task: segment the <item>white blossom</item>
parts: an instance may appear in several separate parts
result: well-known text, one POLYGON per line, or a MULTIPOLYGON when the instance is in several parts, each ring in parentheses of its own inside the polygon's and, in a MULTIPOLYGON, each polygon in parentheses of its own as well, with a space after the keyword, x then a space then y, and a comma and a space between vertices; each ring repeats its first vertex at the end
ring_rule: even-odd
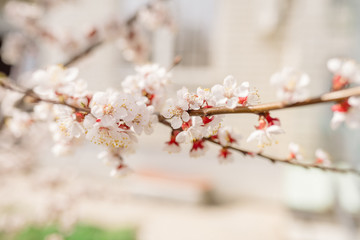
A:
POLYGON ((6 121, 6 123, 9 129, 14 135, 16 137, 20 137, 27 133, 30 127, 34 122, 32 117, 29 113, 20 111, 14 111, 11 116, 11 118, 6 121))
POLYGON ((292 142, 291 142, 288 147, 289 151, 289 155, 288 159, 290 160, 294 159, 298 161, 301 161, 303 158, 302 154, 300 153, 300 149, 299 145, 292 142))
POLYGON ((117 123, 121 120, 128 121, 132 121, 136 115, 138 110, 138 107, 135 102, 134 98, 130 95, 118 92, 111 90, 104 92, 97 92, 94 94, 90 103, 91 113, 93 116, 97 118, 96 121, 101 123, 104 126, 113 125, 117 123))
POLYGON ((274 140, 274 135, 283 134, 284 130, 280 127, 280 122, 277 118, 273 118, 268 114, 267 113, 266 117, 262 116, 259 119, 259 126, 257 126, 255 131, 250 134, 247 140, 247 142, 254 141, 252 140, 256 140, 258 141, 258 145, 259 147, 263 147, 267 145, 271 145, 274 140))
POLYGON ((163 150, 169 153, 177 153, 181 151, 181 147, 179 142, 176 141, 176 136, 181 132, 178 130, 173 130, 171 133, 170 140, 166 142, 165 141, 165 145, 163 149, 163 150))
POLYGON ((349 98, 349 99, 337 104, 332 107, 333 112, 333 116, 331 120, 331 128, 333 129, 337 129, 340 125, 340 124, 344 122, 351 128, 359 128, 360 126, 360 97, 354 97, 354 96, 349 98))
POLYGON ((153 114, 154 109, 151 105, 147 107, 144 103, 138 105, 138 111, 135 117, 131 121, 127 121, 125 120, 126 125, 132 127, 136 134, 140 135, 144 130, 146 134, 151 134, 153 131, 153 126, 158 120, 157 116, 153 114))
POLYGON ((170 122, 173 129, 177 129, 181 127, 183 123, 183 122, 187 122, 190 120, 190 116, 187 111, 189 107, 187 102, 183 100, 178 100, 180 101, 176 102, 172 99, 168 99, 164 108, 162 112, 162 115, 166 118, 170 119, 170 122))
POLYGON ((176 137, 176 141, 180 143, 189 143, 194 141, 195 140, 202 138, 201 125, 202 123, 201 118, 197 117, 191 117, 191 120, 184 124, 183 125, 182 129, 183 129, 176 137))
POLYGON ((56 121, 61 132, 66 136, 70 138, 78 138, 84 135, 85 134, 85 130, 82 123, 84 119, 84 115, 80 113, 75 112, 72 108, 65 106, 61 106, 58 105, 54 106, 54 114, 56 117, 56 121))
POLYGON ((229 108, 235 108, 241 99, 242 98, 247 98, 249 94, 249 83, 247 82, 243 82, 239 87, 237 84, 236 79, 232 76, 228 76, 224 79, 224 83, 225 84, 221 85, 218 84, 212 87, 211 91, 215 97, 217 102, 218 107, 219 106, 225 106, 229 108))
MULTIPOLYGON (((196 110, 200 109, 204 102, 204 98, 200 95, 192 93, 189 92, 187 88, 184 87, 178 91, 177 92, 177 96, 178 100, 181 100, 187 103, 189 107, 189 109, 196 110)), ((202 92, 201 89, 198 89, 198 91, 202 92)))
POLYGON ((74 68, 65 68, 59 65, 54 65, 49 67, 45 70, 38 70, 32 74, 31 80, 35 85, 34 92, 38 94, 42 97, 50 99, 57 99, 57 95, 71 95, 76 92, 76 88, 77 86, 76 82, 78 74, 78 69, 74 68))
POLYGON ((344 79, 338 78, 333 80, 341 81, 343 83, 336 83, 334 84, 339 84, 343 86, 347 84, 348 82, 353 83, 360 83, 360 70, 359 66, 354 60, 348 59, 332 58, 327 62, 327 66, 330 72, 331 72, 335 75, 343 77, 344 79))
POLYGON ((163 105, 164 98, 166 94, 166 87, 169 83, 171 74, 164 68, 156 64, 149 64, 147 65, 139 66, 134 69, 138 72, 134 75, 127 76, 122 83, 122 87, 125 93, 131 94, 138 98, 143 97, 146 104, 151 105, 157 110, 163 105))
POLYGON ((328 153, 321 149, 317 149, 315 153, 316 159, 315 163, 318 164, 326 166, 330 166, 331 164, 330 158, 328 153))
POLYGON ((223 116, 219 115, 214 115, 216 116, 212 116, 206 117, 208 116, 201 117, 202 121, 200 127, 202 134, 203 137, 209 137, 215 135, 217 135, 219 130, 222 126, 222 124, 223 116))
POLYGON ((193 141, 192 146, 189 153, 190 155, 190 157, 199 157, 205 155, 208 149, 208 146, 204 140, 200 139, 201 140, 197 140, 193 141))
POLYGON ((270 80, 271 84, 277 86, 277 96, 279 99, 288 103, 293 103, 305 100, 308 96, 308 91, 307 87, 310 81, 310 79, 308 75, 292 68, 285 68, 280 71, 272 75, 270 80))
POLYGON ((219 141, 222 146, 229 146, 233 144, 237 144, 241 138, 241 136, 235 133, 231 127, 223 127, 219 129, 218 133, 218 137, 219 141))
POLYGON ((221 148, 218 157, 220 163, 228 163, 233 162, 234 158, 233 153, 228 150, 228 148, 221 148))

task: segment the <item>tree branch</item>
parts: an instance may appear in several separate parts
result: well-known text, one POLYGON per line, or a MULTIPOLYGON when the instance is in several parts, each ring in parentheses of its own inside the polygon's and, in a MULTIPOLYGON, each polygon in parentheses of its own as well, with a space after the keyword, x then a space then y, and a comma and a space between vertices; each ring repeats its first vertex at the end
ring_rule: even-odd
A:
MULTIPOLYGON (((245 155, 253 156, 257 156, 270 161, 274 163, 282 163, 302 167, 308 169, 313 168, 331 172, 340 173, 351 173, 360 176, 360 171, 352 168, 344 169, 319 165, 312 163, 305 163, 292 160, 277 158, 264 154, 260 152, 256 153, 240 148, 231 146, 227 146, 226 148, 236 151, 245 155)), ((45 102, 52 104, 64 105, 72 108, 77 111, 90 113, 91 109, 78 107, 64 102, 55 101, 55 100, 44 99, 40 97, 31 90, 22 90, 5 82, 6 81, 0 81, 0 86, 4 87, 4 88, 24 94, 24 96, 28 96, 32 98, 36 101, 40 101, 45 102)), ((159 113, 158 116, 159 122, 168 127, 171 128, 171 124, 162 116, 159 113)), ((205 140, 221 147, 224 147, 218 142, 210 138, 205 138, 205 140)), ((324 94, 323 96, 328 95, 324 94)))
POLYGON ((68 107, 72 108, 77 111, 82 112, 90 113, 90 109, 88 108, 84 108, 72 105, 65 102, 48 99, 44 99, 39 96, 34 92, 30 89, 31 90, 25 90, 11 84, 6 81, 2 80, 0 80, 0 86, 6 89, 23 94, 24 94, 24 96, 30 97, 36 102, 40 101, 49 103, 51 104, 68 106, 68 107))
POLYGON ((189 113, 192 116, 207 116, 223 114, 253 113, 256 114, 264 113, 270 111, 297 107, 317 104, 322 103, 331 102, 335 102, 343 100, 348 98, 352 96, 356 96, 360 95, 360 87, 356 87, 343 90, 326 93, 318 97, 310 98, 304 101, 288 104, 290 103, 279 102, 260 104, 252 106, 240 106, 232 109, 225 107, 217 107, 195 110, 190 110, 189 113))

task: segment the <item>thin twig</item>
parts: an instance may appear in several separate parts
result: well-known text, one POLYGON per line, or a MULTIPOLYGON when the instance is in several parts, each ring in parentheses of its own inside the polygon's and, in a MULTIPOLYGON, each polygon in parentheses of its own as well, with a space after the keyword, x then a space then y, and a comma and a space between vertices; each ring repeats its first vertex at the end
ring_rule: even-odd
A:
MULTIPOLYGON (((301 167, 308 169, 313 168, 320 169, 320 170, 333 172, 340 173, 352 173, 360 176, 360 171, 351 168, 345 169, 327 166, 317 164, 313 163, 306 163, 293 160, 276 158, 262 153, 261 152, 257 153, 256 153, 239 148, 237 147, 229 146, 225 148, 227 148, 241 153, 245 155, 254 156, 254 155, 268 160, 274 163, 280 162, 281 163, 298 166, 301 167)), ((204 139, 217 145, 222 146, 220 143, 212 139, 208 138, 204 139)))
MULTIPOLYGON (((282 163, 290 165, 302 167, 308 169, 319 169, 325 171, 333 172, 338 173, 351 173, 360 176, 360 171, 352 168, 345 169, 320 165, 313 163, 305 163, 293 160, 283 159, 277 158, 270 156, 267 155, 260 152, 259 153, 253 152, 247 150, 232 146, 227 146, 226 148, 236 151, 245 155, 253 156, 257 156, 270 161, 273 163, 282 163)), ((171 125, 163 116, 159 115, 159 122, 166 126, 170 127, 171 129, 171 125)), ((217 145, 223 147, 220 143, 210 138, 203 138, 207 141, 217 145)))
POLYGON ((89 46, 84 50, 70 58, 70 59, 63 64, 65 68, 66 67, 69 67, 90 54, 91 53, 96 49, 100 47, 101 45, 105 43, 105 40, 101 40, 99 41, 98 41, 89 46))
MULTIPOLYGON (((66 67, 73 65, 81 59, 85 58, 87 56, 93 52, 108 41, 104 40, 106 39, 101 39, 103 40, 98 40, 98 41, 92 44, 82 51, 72 57, 67 61, 63 64, 66 67)), ((126 26, 131 27, 132 27, 138 18, 139 12, 139 10, 138 10, 130 17, 125 21, 126 26)), ((152 6, 149 4, 148 4, 145 6, 149 8, 152 6)))
POLYGON ((180 64, 181 60, 182 62, 182 57, 178 55, 177 57, 176 55, 171 65, 168 67, 167 72, 169 72, 179 64, 180 64))
POLYGON ((30 90, 21 89, 20 87, 13 85, 2 79, 0 82, 0 86, 6 89, 23 94, 24 94, 24 96, 30 97, 32 98, 34 102, 39 102, 39 101, 57 105, 62 105, 70 107, 79 112, 84 112, 89 113, 90 111, 90 109, 89 108, 85 108, 72 105, 62 101, 58 101, 49 99, 46 99, 42 98, 30 89, 30 90))
POLYGON ((322 103, 331 102, 335 102, 343 100, 348 98, 352 96, 356 96, 360 95, 360 87, 356 87, 343 90, 326 93, 318 97, 310 98, 304 101, 288 104, 290 103, 279 102, 260 104, 252 106, 240 106, 232 109, 225 107, 217 107, 195 110, 190 110, 189 113, 192 116, 207 116, 223 114, 228 114, 251 113, 257 114, 264 113, 270 111, 297 107, 317 104, 322 103))

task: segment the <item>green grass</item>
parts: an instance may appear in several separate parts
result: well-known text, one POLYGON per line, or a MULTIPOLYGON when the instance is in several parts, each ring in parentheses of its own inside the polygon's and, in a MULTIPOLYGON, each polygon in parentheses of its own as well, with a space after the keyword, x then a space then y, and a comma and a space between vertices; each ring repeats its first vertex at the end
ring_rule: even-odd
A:
MULTIPOLYGON (((136 240, 136 231, 132 228, 127 228, 116 230, 105 230, 98 227, 93 226, 89 225, 77 225, 72 234, 64 238, 67 240, 136 240)), ((54 233, 58 233, 58 229, 54 226, 44 227, 28 226, 28 227, 19 232, 12 240, 43 240, 48 235, 54 233)))

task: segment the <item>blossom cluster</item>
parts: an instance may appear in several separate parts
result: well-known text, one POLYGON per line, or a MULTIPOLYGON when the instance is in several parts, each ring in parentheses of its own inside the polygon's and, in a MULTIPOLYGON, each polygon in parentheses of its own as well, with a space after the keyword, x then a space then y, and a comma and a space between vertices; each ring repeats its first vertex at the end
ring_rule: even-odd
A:
POLYGON ((277 98, 287 103, 293 103, 305 100, 308 96, 308 91, 307 87, 310 82, 309 76, 305 73, 299 71, 292 68, 283 68, 281 71, 274 73, 270 79, 271 84, 277 87, 277 98))
MULTIPOLYGON (((330 72, 334 74, 332 82, 332 90, 335 91, 344 89, 348 87, 352 84, 360 84, 360 66, 356 62, 352 60, 333 58, 328 61, 327 65, 330 72)), ((336 129, 344 122, 351 128, 360 128, 360 97, 353 96, 339 101, 334 105, 332 106, 333 116, 331 120, 331 125, 332 129, 336 129)))
MULTIPOLYGON (((123 162, 120 154, 131 151, 137 141, 137 137, 143 133, 152 134, 154 125, 159 121, 155 113, 153 104, 160 104, 164 93, 164 86, 168 80, 163 68, 150 65, 137 68, 138 74, 134 76, 139 87, 139 94, 129 94, 135 89, 125 88, 123 92, 111 89, 104 91, 92 92, 87 89, 87 83, 78 77, 78 70, 74 68, 65 68, 59 65, 55 65, 47 68, 35 71, 32 75, 28 84, 32 86, 30 101, 23 98, 22 93, 7 94, 2 103, 2 111, 8 115, 7 125, 16 137, 21 137, 35 122, 39 121, 47 123, 55 144, 52 150, 56 154, 60 155, 69 153, 86 139, 94 143, 108 147, 111 154, 100 156, 103 158, 118 157, 117 163, 114 169, 126 171, 126 166, 123 162), (17 106, 19 101, 26 101, 34 108, 30 111, 20 111, 17 106), (146 73, 146 68, 152 70, 146 73), (158 81, 158 85, 154 84, 158 81)), ((111 159, 107 162, 116 162, 111 159)))
POLYGON ((171 75, 165 68, 160 66, 156 64, 146 64, 148 65, 139 66, 135 68, 136 74, 127 76, 122 83, 122 87, 125 93, 130 94, 138 99, 142 99, 146 105, 152 105, 156 111, 160 111, 161 108, 164 103, 166 95, 166 91, 167 87, 170 82, 171 75))
POLYGON ((223 146, 219 155, 220 160, 227 159, 231 159, 231 153, 227 147, 238 142, 239 136, 230 128, 222 126, 223 116, 219 115, 209 116, 190 116, 191 110, 196 110, 217 107, 224 107, 232 109, 238 106, 249 106, 259 102, 259 96, 257 91, 250 91, 249 82, 244 82, 239 85, 233 76, 227 76, 224 80, 223 85, 218 84, 209 89, 197 88, 196 93, 190 92, 187 88, 183 87, 182 89, 178 90, 176 99, 168 99, 161 113, 165 118, 169 120, 173 129, 170 140, 166 144, 165 149, 170 152, 180 152, 180 143, 191 143, 190 156, 196 157, 204 155, 208 148, 206 142, 207 139, 215 140, 223 146))
MULTIPOLYGON (((298 144, 291 142, 289 145, 288 149, 289 151, 289 155, 287 159, 289 161, 294 161, 301 162, 305 159, 304 158, 300 150, 300 146, 298 144)), ((329 167, 331 164, 330 158, 329 154, 322 149, 318 148, 315 152, 315 161, 313 161, 313 164, 317 165, 321 165, 329 167)))

